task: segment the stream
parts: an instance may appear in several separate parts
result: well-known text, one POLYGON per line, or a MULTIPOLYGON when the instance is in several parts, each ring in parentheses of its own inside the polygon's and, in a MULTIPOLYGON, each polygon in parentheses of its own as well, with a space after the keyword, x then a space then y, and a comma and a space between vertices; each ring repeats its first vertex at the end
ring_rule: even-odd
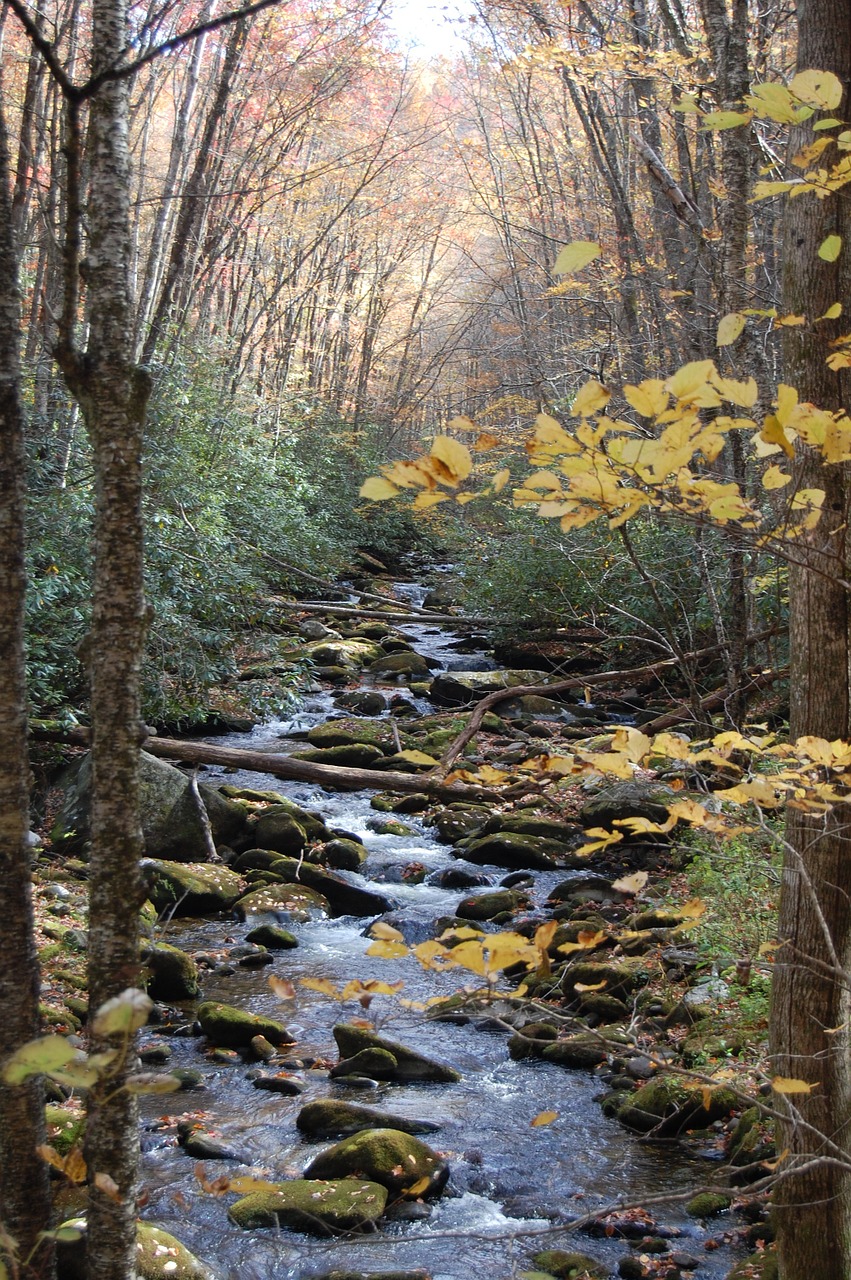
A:
MULTIPOLYGON (((254 1089, 248 1065, 221 1065, 204 1056, 205 1043, 188 1034, 171 1036, 172 1065, 202 1072, 203 1090, 142 1099, 144 1214, 178 1236, 224 1280, 307 1280, 336 1269, 365 1271, 422 1268, 435 1280, 462 1280, 479 1275, 504 1280, 532 1268, 531 1257, 539 1249, 556 1247, 590 1253, 618 1274, 618 1263, 630 1250, 627 1240, 560 1231, 559 1224, 617 1202, 645 1204, 662 1227, 682 1234, 672 1246, 698 1260, 697 1278, 725 1277, 736 1257, 726 1245, 705 1252, 704 1241, 723 1234, 723 1223, 702 1224, 685 1215, 681 1202, 653 1204, 654 1197, 688 1192, 708 1179, 716 1152, 700 1158, 677 1144, 644 1142, 604 1115, 594 1099, 604 1087, 592 1074, 532 1060, 514 1062, 507 1056, 505 1031, 480 1023, 431 1022, 388 997, 376 997, 368 1011, 381 1033, 453 1066, 464 1074, 455 1084, 378 1084, 370 1090, 328 1078, 327 1066, 337 1059, 331 1027, 365 1012, 355 1003, 341 1004, 299 984, 303 977, 328 979, 340 986, 351 979, 404 980, 403 998, 416 1001, 458 990, 464 973, 424 971, 413 959, 390 961, 366 956, 368 920, 345 917, 289 925, 300 941, 296 949, 277 953, 267 968, 203 973, 203 998, 227 1002, 285 1022, 297 1039, 282 1063, 305 1088, 299 1098, 254 1089), (208 1194, 195 1176, 196 1162, 175 1144, 173 1117, 190 1113, 243 1159, 205 1162, 207 1178, 250 1173, 276 1180, 297 1176, 323 1145, 302 1139, 295 1118, 306 1101, 336 1097, 442 1125, 426 1142, 447 1155, 452 1173, 444 1196, 383 1225, 373 1235, 328 1240, 281 1230, 241 1231, 226 1219, 233 1196, 208 1194), (282 1004, 269 987, 269 974, 291 980, 296 998, 282 1004), (544 1109, 558 1113, 550 1125, 534 1128, 531 1122, 544 1109)), ((363 840, 368 850, 363 876, 346 872, 346 879, 375 888, 390 898, 409 942, 431 937, 434 918, 451 914, 468 890, 446 889, 429 882, 441 869, 459 862, 416 817, 402 817, 412 835, 380 835, 370 828, 380 816, 370 806, 371 793, 329 793, 320 787, 210 766, 201 772, 204 782, 275 790, 363 840), (422 884, 403 881, 402 869, 417 861, 428 873, 422 884)), ((292 719, 267 723, 216 742, 263 751, 298 750, 305 730, 336 712, 329 692, 315 692, 292 719)), ((226 918, 174 920, 162 927, 162 939, 191 953, 216 952, 242 942, 257 918, 245 923, 226 918)), ((459 657, 452 632, 417 623, 400 627, 416 650, 443 666, 489 665, 485 651, 459 657)), ((533 897, 540 905, 565 872, 534 873, 533 897)), ((425 589, 401 583, 396 594, 410 603, 420 604, 425 589)), ((493 888, 508 874, 493 866, 484 870, 493 888)), ((405 692, 405 686, 381 684, 384 692, 405 692)))

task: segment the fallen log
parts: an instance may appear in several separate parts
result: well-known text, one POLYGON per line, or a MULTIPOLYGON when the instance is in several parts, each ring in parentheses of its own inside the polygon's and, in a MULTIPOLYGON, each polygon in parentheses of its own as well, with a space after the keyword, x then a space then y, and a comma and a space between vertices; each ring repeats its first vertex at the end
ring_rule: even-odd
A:
MULTIPOLYGON (((693 709, 684 705, 679 708, 671 710, 640 726, 644 734, 653 735, 679 724, 683 724, 694 720, 693 709)), ((790 668, 785 667, 777 670, 751 673, 746 673, 745 692, 749 693, 769 686, 773 683, 788 677, 790 668)), ((730 695, 730 690, 725 686, 700 700, 700 711, 711 712, 722 709, 730 695)))
POLYGON ((456 615, 381 609, 314 601, 287 601, 285 605, 294 612, 321 613, 331 616, 374 618, 381 621, 390 620, 414 623, 448 625, 460 629, 467 627, 483 627, 489 624, 486 619, 463 617, 456 615))
MULTIPOLYGON (((368 790, 413 793, 425 792, 445 801, 498 801, 500 794, 488 788, 464 784, 447 785, 436 773, 418 774, 334 766, 296 759, 281 753, 268 753, 201 742, 169 739, 153 735, 142 741, 143 750, 156 757, 194 765, 213 764, 267 774, 286 780, 317 784, 331 790, 368 790)), ((67 730, 37 725, 31 726, 31 735, 37 739, 87 747, 90 739, 89 730, 81 726, 67 730)))

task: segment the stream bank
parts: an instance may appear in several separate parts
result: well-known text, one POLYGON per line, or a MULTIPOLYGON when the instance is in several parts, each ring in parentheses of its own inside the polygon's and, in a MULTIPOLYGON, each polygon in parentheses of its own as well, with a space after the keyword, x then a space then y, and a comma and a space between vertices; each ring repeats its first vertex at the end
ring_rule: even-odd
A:
MULTIPOLYGON (((202 919, 183 915, 188 899, 161 900, 156 938, 193 957, 204 1003, 219 1002, 285 1024, 294 1044, 235 1048, 198 1039, 197 1003, 163 1005, 145 1052, 184 1072, 197 1091, 145 1102, 144 1216, 173 1231, 220 1277, 304 1278, 338 1272, 423 1269, 436 1280, 460 1280, 486 1265, 498 1278, 523 1273, 541 1248, 578 1249, 595 1259, 599 1274, 725 1277, 742 1245, 743 1224, 685 1213, 690 1193, 710 1182, 729 1149, 728 1129, 736 1098, 720 1098, 717 1116, 670 1090, 650 1125, 635 1117, 630 1130, 616 1120, 614 1107, 658 1076, 679 1037, 674 1013, 693 976, 691 937, 677 932, 688 921, 641 910, 634 893, 611 888, 617 873, 664 864, 664 849, 633 845, 629 857, 570 868, 583 828, 606 820, 581 814, 580 797, 548 816, 534 794, 502 816, 482 806, 448 807, 342 792, 209 766, 201 775, 206 788, 223 789, 254 827, 254 842, 221 855, 252 895, 253 907, 202 919), (319 1240, 289 1230, 239 1229, 227 1215, 235 1197, 216 1178, 251 1175, 273 1183, 298 1179, 319 1148, 297 1126, 303 1107, 331 1097, 441 1127, 425 1138, 449 1166, 449 1181, 439 1197, 399 1202, 368 1237, 319 1240), (548 941, 553 971, 565 962, 558 946, 577 946, 569 975, 540 974, 523 998, 487 1007, 455 993, 481 981, 460 969, 423 969, 411 955, 390 961, 374 954, 376 918, 411 948, 451 930, 513 931, 528 939, 551 919, 561 932, 548 941), (375 1069, 341 1074, 332 1029, 355 1018, 374 1020, 380 1037, 449 1064, 462 1078, 438 1083, 411 1081, 375 1069), (336 857, 348 899, 294 903, 293 883, 304 884, 312 866, 315 886, 336 857), (619 1202, 642 1206, 579 1233, 565 1233, 564 1225, 619 1202), (261 927, 286 929, 295 946, 262 949, 248 936, 261 927), (438 1021, 400 1003, 456 998, 438 1021), (625 927, 650 945, 628 952, 621 937, 625 927), (405 982, 398 997, 367 988, 405 982), (205 1151, 203 1182, 188 1151, 205 1151), (269 975, 293 987, 282 1000, 269 975), (344 988, 354 980, 361 990, 345 999, 344 988)), ((434 753, 457 732, 457 714, 438 720, 427 694, 441 674, 459 684, 458 645, 474 650, 462 659, 487 682, 493 658, 444 629, 413 622, 382 656, 417 653, 432 680, 406 678, 349 666, 323 680, 296 716, 253 728, 252 750, 282 752, 371 749, 373 763, 429 746, 434 753)), ((518 721, 496 716, 466 762, 514 767, 538 744, 577 732, 580 717, 607 718, 597 707, 523 706, 518 721)), ((347 638, 324 635, 310 643, 346 646, 347 638)), ((354 644, 380 644, 360 630, 354 644)))

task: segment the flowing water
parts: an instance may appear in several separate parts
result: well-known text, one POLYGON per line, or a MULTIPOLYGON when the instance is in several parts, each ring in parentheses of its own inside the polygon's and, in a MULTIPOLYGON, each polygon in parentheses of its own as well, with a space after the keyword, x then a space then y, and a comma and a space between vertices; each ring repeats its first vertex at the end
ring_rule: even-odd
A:
MULTIPOLYGON (((567 1233, 558 1225, 616 1202, 648 1204, 661 1195, 684 1193, 705 1181, 712 1166, 675 1145, 661 1146, 639 1140, 603 1114, 594 1099, 603 1086, 593 1076, 537 1061, 513 1062, 507 1056, 504 1031, 429 1021, 390 998, 376 997, 369 1011, 382 1033, 450 1063, 464 1073, 460 1084, 381 1084, 368 1092, 329 1079, 325 1067, 308 1067, 297 1075, 307 1088, 299 1098, 254 1090, 246 1066, 218 1066, 203 1056, 202 1042, 188 1036, 172 1038, 173 1064, 202 1070, 205 1090, 145 1100, 144 1180, 148 1196, 145 1214, 174 1232, 225 1280, 303 1280, 339 1267, 373 1271, 423 1267, 437 1280, 464 1280, 479 1274, 502 1280, 528 1269, 535 1248, 558 1247, 587 1251, 615 1268, 628 1249, 626 1242, 567 1233), (391 1222, 370 1236, 327 1241, 285 1231, 240 1231, 226 1220, 231 1196, 205 1193, 195 1175, 195 1162, 177 1147, 168 1117, 197 1109, 202 1123, 238 1153, 242 1162, 206 1162, 206 1174, 260 1172, 274 1180, 297 1176, 321 1146, 303 1141, 295 1126, 296 1115, 306 1101, 334 1096, 442 1124, 426 1141, 447 1155, 452 1171, 449 1189, 422 1220, 391 1222), (531 1121, 544 1109, 559 1113, 549 1126, 533 1127, 531 1121)), ((402 997, 415 1001, 457 990, 464 978, 424 971, 412 959, 390 962, 366 956, 365 921, 349 917, 294 925, 299 948, 277 954, 268 968, 203 975, 204 999, 222 1000, 285 1021, 298 1040, 291 1053, 303 1061, 337 1061, 331 1026, 364 1012, 356 1004, 341 1005, 298 984, 302 977, 326 978, 340 986, 352 978, 405 979, 402 997), (282 1006, 267 984, 270 972, 293 981, 297 998, 282 1006)), ((362 876, 351 874, 352 882, 374 886, 389 898, 409 940, 431 936, 431 921, 451 913, 465 892, 402 880, 402 869, 416 861, 430 874, 455 862, 448 847, 437 844, 416 817, 405 817, 411 836, 380 835, 370 830, 370 793, 329 793, 318 787, 210 767, 204 780, 275 790, 362 838, 369 852, 362 876)), ((677 1247, 701 1259, 697 1277, 723 1277, 732 1263, 728 1248, 704 1253, 705 1228, 684 1215, 680 1202, 650 1205, 656 1220, 683 1233, 677 1247)), ((192 952, 217 951, 243 941, 251 925, 224 918, 170 923, 163 939, 192 952)), ((319 694, 290 722, 270 722, 224 744, 278 751, 297 747, 288 735, 326 718, 333 708, 328 695, 319 694)), ((452 634, 414 623, 405 629, 417 649, 443 664, 455 658, 452 634)), ((533 894, 540 903, 564 873, 536 875, 533 894)), ((485 868, 494 886, 506 873, 496 868, 485 868)))

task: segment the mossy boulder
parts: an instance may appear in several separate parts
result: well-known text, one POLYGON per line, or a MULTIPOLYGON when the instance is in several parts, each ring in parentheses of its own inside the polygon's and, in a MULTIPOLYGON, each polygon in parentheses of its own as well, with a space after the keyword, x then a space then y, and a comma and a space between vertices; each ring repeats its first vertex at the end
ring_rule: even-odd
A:
POLYGON ((268 808, 260 814, 252 825, 252 834, 258 846, 270 851, 289 856, 298 856, 304 849, 308 841, 307 831, 303 827, 286 807, 276 805, 268 808))
POLYGON ((399 1063, 395 1056, 388 1050, 377 1047, 363 1049, 350 1058, 343 1059, 331 1068, 330 1075, 333 1079, 352 1075, 368 1077, 375 1080, 393 1080, 399 1063))
MULTIPOLYGON (((173 766, 145 752, 140 752, 140 809, 145 853, 148 857, 191 862, 205 860, 208 848, 206 831, 186 774, 173 766)), ((90 755, 86 756, 66 774, 65 797, 51 834, 55 844, 66 853, 84 849, 90 838, 91 771, 90 755)), ((246 807, 224 796, 216 789, 200 784, 199 790, 210 820, 214 842, 237 845, 246 833, 248 815, 246 807)))
POLYGON ((370 807, 380 812, 390 812, 404 814, 418 814, 429 808, 433 800, 425 793, 415 793, 407 795, 383 792, 375 795, 371 798, 370 807))
POLYGON ((368 669, 371 675, 382 677, 402 677, 406 679, 419 679, 428 678, 431 673, 431 665, 428 659, 413 651, 403 651, 384 655, 371 662, 368 669))
POLYGON ((323 748, 313 748, 292 753, 294 758, 314 763, 347 768, 374 768, 377 762, 384 760, 384 752, 378 747, 363 743, 323 748))
POLYGON ((425 1198, 438 1195, 448 1179, 449 1167, 447 1162, 417 1137, 392 1128, 362 1130, 342 1140, 312 1160, 303 1173, 306 1178, 337 1179, 358 1176, 385 1186, 394 1198, 425 1198))
POLYGON ((387 700, 383 694, 376 690, 357 690, 339 695, 334 699, 335 705, 352 711, 361 716, 378 716, 387 708, 387 700))
POLYGON ((433 1133, 441 1127, 433 1121, 415 1119, 381 1112, 376 1109, 332 1099, 324 1099, 308 1103, 300 1110, 296 1123, 299 1131, 309 1138, 338 1138, 369 1129, 389 1128, 405 1133, 414 1134, 433 1133))
POLYGON ((438 811, 429 821, 429 825, 435 828, 438 840, 442 843, 454 845, 461 840, 480 832, 488 817, 488 811, 481 807, 461 807, 451 806, 438 811))
MULTIPOLYGON (((305 809, 292 801, 273 793, 267 793, 276 797, 275 801, 262 810, 252 816, 250 823, 256 838, 257 832, 257 826, 265 816, 275 812, 286 812, 303 828, 310 842, 324 841, 330 837, 322 815, 315 811, 305 809)), ((263 847, 263 841, 257 838, 254 843, 263 847)))
MULTIPOLYGON (((138 1222, 136 1230, 136 1269, 139 1280, 215 1280, 215 1273, 197 1258, 174 1236, 152 1223, 138 1222)), ((62 1222, 62 1228, 74 1228, 80 1233, 77 1239, 60 1239, 57 1243, 57 1280, 86 1280, 86 1221, 83 1216, 62 1222)))
POLYGON ((617 820, 633 817, 642 817, 654 822, 665 822, 668 816, 668 806, 682 798, 682 794, 661 783, 630 780, 603 787, 587 799, 580 812, 579 819, 584 827, 608 827, 617 820))
POLYGON ((147 991, 151 998, 158 1001, 178 1001, 194 999, 199 995, 198 969, 194 960, 182 950, 165 943, 157 942, 143 949, 141 956, 148 974, 147 991))
POLYGON ((521 685, 545 683, 548 679, 540 671, 507 669, 501 669, 487 672, 471 671, 439 672, 432 681, 429 693, 431 699, 437 706, 450 707, 466 706, 478 702, 489 693, 521 685))
POLYGON ((576 824, 537 817, 511 816, 495 816, 488 821, 483 830, 482 835, 489 835, 497 832, 542 838, 552 840, 566 848, 580 845, 585 839, 584 830, 576 824))
POLYGON ((583 860, 571 856, 570 850, 559 842, 539 837, 502 832, 461 841, 456 847, 462 851, 465 859, 478 865, 493 865, 512 870, 551 870, 568 868, 573 865, 579 866, 583 860))
POLYGON ((358 871, 367 857, 367 851, 364 846, 356 841, 344 838, 335 838, 325 845, 323 856, 326 865, 332 869, 354 871, 358 871))
POLYGON ((695 1218, 704 1219, 715 1216, 728 1210, 732 1202, 732 1195, 720 1192, 703 1192, 694 1196, 686 1205, 686 1213, 695 1218))
POLYGON ((45 1108, 45 1120, 49 1144, 63 1157, 81 1140, 85 1127, 85 1114, 70 1111, 65 1108, 52 1104, 47 1104, 45 1108))
POLYGON ((392 734, 385 722, 363 721, 352 719, 329 720, 313 727, 308 731, 307 740, 311 747, 320 748, 330 748, 362 744, 380 747, 386 743, 392 751, 392 734))
POLYGON ((630 1095, 618 1112, 618 1119, 629 1128, 642 1133, 654 1131, 660 1136, 671 1137, 691 1129, 707 1127, 715 1121, 726 1118, 738 1105, 737 1094, 726 1086, 697 1087, 672 1074, 662 1074, 646 1082, 634 1093, 630 1095))
POLYGON ((512 914, 521 909, 529 907, 532 901, 529 895, 519 890, 507 889, 500 889, 468 897, 459 902, 455 914, 459 919, 478 921, 493 920, 499 916, 512 914))
POLYGON ((725 1280, 779 1280, 780 1274, 778 1256, 774 1251, 764 1251, 750 1255, 735 1265, 725 1280))
POLYGON ((330 905, 323 895, 306 886, 286 882, 262 886, 247 892, 234 903, 234 909, 241 919, 255 915, 272 914, 279 917, 284 917, 293 922, 301 922, 330 915, 330 905))
POLYGON ((645 986, 650 979, 650 969, 639 957, 613 963, 577 961, 569 965, 564 974, 561 985, 563 993, 570 998, 578 998, 584 993, 576 990, 577 986, 587 988, 594 987, 608 995, 620 998, 630 995, 639 988, 645 986))
POLYGON ((246 942, 265 947, 270 950, 283 950, 292 949, 298 946, 298 939, 288 930, 281 926, 268 923, 262 923, 249 931, 246 935, 246 942))
POLYGON ((342 1060, 349 1059, 366 1049, 378 1048, 388 1051, 397 1061, 394 1079, 404 1081, 440 1082, 452 1083, 461 1079, 460 1073, 453 1068, 429 1058, 393 1041, 386 1039, 371 1031, 348 1024, 338 1024, 332 1029, 342 1060))
POLYGON ((292 1044, 296 1039, 281 1023, 221 1002, 207 1001, 198 1006, 197 1015, 203 1034, 215 1045, 230 1048, 248 1047, 255 1036, 261 1035, 274 1045, 292 1044))
POLYGON ((567 1068, 591 1070, 606 1060, 607 1054, 606 1044, 597 1037, 585 1033, 581 1033, 543 1046, 540 1055, 544 1060, 567 1068))
POLYGON ((307 653, 317 666, 332 666, 346 668, 350 670, 364 667, 382 658, 382 649, 376 642, 352 638, 344 640, 322 640, 307 646, 307 653))
POLYGON ((560 1280, 606 1280, 610 1274, 609 1266, 585 1254, 557 1249, 549 1249, 536 1254, 533 1259, 535 1267, 560 1280))
POLYGON ((323 1236, 346 1231, 372 1230, 384 1211, 388 1196, 387 1188, 375 1182, 347 1178, 341 1181, 323 1181, 304 1179, 269 1185, 268 1189, 257 1191, 235 1202, 228 1211, 229 1220, 244 1230, 263 1228, 286 1228, 293 1231, 323 1236))
POLYGON ((241 876, 223 865, 208 863, 185 863, 145 858, 141 864, 142 875, 147 888, 147 896, 159 912, 168 911, 173 916, 196 916, 227 910, 244 889, 244 882, 241 876))
POLYGON ((322 869, 307 862, 300 862, 292 858, 281 857, 273 863, 274 873, 282 882, 307 886, 323 896, 330 905, 331 911, 336 915, 375 916, 391 909, 391 904, 387 898, 376 892, 351 883, 336 873, 322 869))

